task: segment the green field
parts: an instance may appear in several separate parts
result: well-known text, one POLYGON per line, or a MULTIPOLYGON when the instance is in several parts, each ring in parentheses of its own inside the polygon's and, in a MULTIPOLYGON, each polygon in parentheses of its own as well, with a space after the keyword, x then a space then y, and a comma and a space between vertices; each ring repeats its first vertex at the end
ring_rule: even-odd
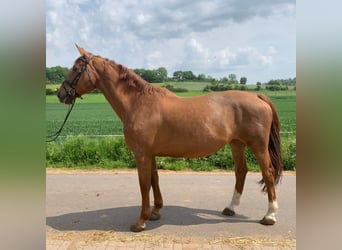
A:
MULTIPOLYGON (((88 136, 101 135, 122 135, 122 126, 121 122, 102 94, 87 94, 89 95, 84 95, 83 100, 78 99, 61 135, 61 136, 72 135, 84 135, 88 136)), ((263 92, 271 98, 278 110, 282 127, 282 132, 290 133, 295 133, 296 127, 296 98, 295 91, 284 91, 280 92, 263 92)), ((58 130, 67 112, 67 105, 61 104, 56 96, 46 96, 46 105, 47 135, 52 134, 58 130)), ((177 95, 185 97, 205 94, 201 91, 192 90, 191 92, 179 93, 177 95)))

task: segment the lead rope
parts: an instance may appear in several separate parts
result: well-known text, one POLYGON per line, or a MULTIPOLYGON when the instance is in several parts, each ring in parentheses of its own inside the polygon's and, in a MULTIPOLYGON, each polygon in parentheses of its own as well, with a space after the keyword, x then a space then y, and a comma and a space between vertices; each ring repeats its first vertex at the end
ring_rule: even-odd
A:
POLYGON ((50 142, 54 141, 58 138, 61 133, 64 126, 73 108, 76 101, 73 102, 73 103, 68 106, 68 111, 66 116, 60 128, 55 134, 46 136, 46 142, 50 142))
MULTIPOLYGON (((90 82, 95 86, 90 77, 90 75, 87 69, 87 65, 88 65, 90 60, 95 56, 91 54, 89 57, 84 60, 81 60, 85 63, 82 68, 80 72, 76 75, 71 84, 66 79, 63 83, 64 85, 65 81, 75 92, 75 96, 80 98, 83 99, 76 91, 76 86, 84 70, 87 72, 90 82)), ((61 133, 64 126, 73 108, 76 101, 76 98, 73 103, 69 105, 67 114, 60 128, 56 133, 52 135, 46 136, 47 139, 46 142, 50 142, 54 141, 58 138, 61 133)))

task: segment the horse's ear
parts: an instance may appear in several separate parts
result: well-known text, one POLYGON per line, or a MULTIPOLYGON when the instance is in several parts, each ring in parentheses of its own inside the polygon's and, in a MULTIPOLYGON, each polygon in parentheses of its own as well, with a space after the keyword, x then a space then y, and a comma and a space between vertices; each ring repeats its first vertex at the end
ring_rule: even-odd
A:
POLYGON ((80 47, 75 43, 75 45, 79 52, 81 56, 85 57, 85 58, 89 57, 91 53, 87 52, 87 51, 80 47))

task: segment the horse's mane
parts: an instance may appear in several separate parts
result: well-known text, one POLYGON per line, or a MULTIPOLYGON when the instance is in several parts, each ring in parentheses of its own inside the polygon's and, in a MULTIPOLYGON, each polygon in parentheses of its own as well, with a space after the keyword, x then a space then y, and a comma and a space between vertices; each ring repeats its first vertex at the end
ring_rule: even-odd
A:
POLYGON ((169 91, 167 89, 158 87, 151 84, 142 78, 138 75, 132 70, 121 64, 118 64, 114 61, 108 59, 104 59, 111 65, 118 68, 119 78, 127 83, 127 87, 130 88, 135 88, 139 93, 143 94, 147 94, 158 93, 165 94, 169 91))

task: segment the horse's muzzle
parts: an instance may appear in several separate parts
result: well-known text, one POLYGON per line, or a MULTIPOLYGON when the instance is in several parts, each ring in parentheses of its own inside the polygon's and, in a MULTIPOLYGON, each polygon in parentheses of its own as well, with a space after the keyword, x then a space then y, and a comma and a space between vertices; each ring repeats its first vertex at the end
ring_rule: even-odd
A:
POLYGON ((74 102, 75 98, 74 96, 69 93, 64 90, 61 90, 57 92, 57 96, 60 102, 66 104, 72 104, 74 102))

